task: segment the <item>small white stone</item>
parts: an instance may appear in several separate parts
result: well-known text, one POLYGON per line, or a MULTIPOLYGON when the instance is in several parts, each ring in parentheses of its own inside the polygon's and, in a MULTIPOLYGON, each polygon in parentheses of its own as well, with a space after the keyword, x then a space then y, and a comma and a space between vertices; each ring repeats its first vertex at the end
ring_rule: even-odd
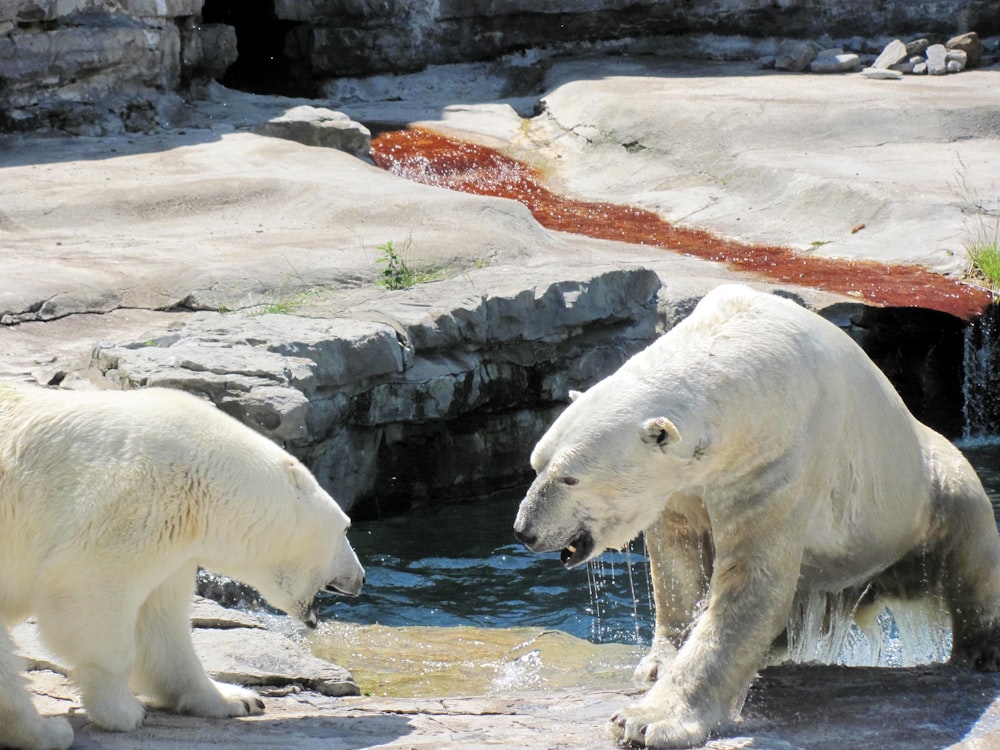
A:
POLYGON ((861 74, 868 78, 882 80, 902 80, 903 74, 898 71, 880 68, 869 67, 862 70, 861 74))

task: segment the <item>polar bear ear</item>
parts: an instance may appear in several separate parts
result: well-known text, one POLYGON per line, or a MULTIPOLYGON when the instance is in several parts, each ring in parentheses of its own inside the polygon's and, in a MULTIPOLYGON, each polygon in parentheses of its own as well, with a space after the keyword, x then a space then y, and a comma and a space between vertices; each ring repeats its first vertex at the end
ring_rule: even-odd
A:
POLYGON ((648 444, 658 446, 662 451, 680 442, 681 436, 675 424, 665 416, 647 420, 642 424, 641 433, 641 440, 648 444))
POLYGON ((568 396, 571 403, 576 401, 579 397, 583 395, 582 391, 574 390, 568 390, 568 396))

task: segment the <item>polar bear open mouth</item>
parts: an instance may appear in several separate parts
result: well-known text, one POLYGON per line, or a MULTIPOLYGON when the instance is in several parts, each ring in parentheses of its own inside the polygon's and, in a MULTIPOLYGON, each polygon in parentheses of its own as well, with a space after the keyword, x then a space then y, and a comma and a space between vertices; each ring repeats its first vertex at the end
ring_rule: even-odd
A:
POLYGON ((592 555, 595 545, 591 535, 588 531, 583 531, 573 538, 560 553, 560 560, 564 566, 568 569, 578 566, 587 560, 592 555))

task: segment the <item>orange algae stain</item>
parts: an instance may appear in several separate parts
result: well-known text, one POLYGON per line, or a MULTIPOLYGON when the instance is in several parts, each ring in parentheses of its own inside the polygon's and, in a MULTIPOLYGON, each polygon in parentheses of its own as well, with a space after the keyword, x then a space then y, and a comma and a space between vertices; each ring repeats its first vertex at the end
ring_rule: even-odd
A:
POLYGON ((494 149, 454 139, 425 129, 416 128, 385 133, 372 140, 372 155, 377 165, 395 174, 422 183, 475 194, 509 198, 524 204, 545 228, 597 238, 658 247, 712 261, 723 262, 733 269, 757 274, 773 280, 854 296, 878 306, 919 307, 946 312, 967 321, 977 318, 993 301, 990 291, 941 276, 919 266, 806 256, 784 247, 751 245, 721 238, 703 230, 675 227, 652 211, 630 206, 565 198, 547 189, 539 171, 494 149))

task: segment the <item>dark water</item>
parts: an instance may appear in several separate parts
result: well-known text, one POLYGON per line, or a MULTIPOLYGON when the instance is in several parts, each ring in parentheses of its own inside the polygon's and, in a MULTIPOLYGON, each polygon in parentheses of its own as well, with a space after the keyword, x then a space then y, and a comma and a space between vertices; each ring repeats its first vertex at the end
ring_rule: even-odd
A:
POLYGON ((367 570, 365 591, 357 600, 335 599, 322 613, 326 618, 363 624, 395 626, 424 625, 448 627, 467 626, 494 628, 531 626, 556 629, 596 642, 636 643, 651 638, 652 616, 646 566, 641 541, 633 542, 633 553, 607 552, 589 569, 564 570, 556 554, 533 554, 513 539, 512 526, 522 491, 507 496, 435 509, 416 510, 402 517, 355 524, 349 536, 367 570), (626 560, 631 560, 632 587, 626 560))
MULTIPOLYGON (((531 626, 560 630, 595 643, 648 644, 652 635, 653 615, 647 565, 641 540, 634 541, 630 553, 607 552, 587 569, 567 571, 559 564, 558 553, 535 555, 514 541, 511 528, 522 492, 512 492, 508 496, 434 509, 418 510, 399 518, 355 524, 349 536, 366 568, 367 578, 364 594, 355 600, 331 599, 322 614, 326 619, 363 624, 498 628, 531 626)), ((975 466, 997 509, 1000 505, 1000 441, 961 444, 962 450, 975 466)))

